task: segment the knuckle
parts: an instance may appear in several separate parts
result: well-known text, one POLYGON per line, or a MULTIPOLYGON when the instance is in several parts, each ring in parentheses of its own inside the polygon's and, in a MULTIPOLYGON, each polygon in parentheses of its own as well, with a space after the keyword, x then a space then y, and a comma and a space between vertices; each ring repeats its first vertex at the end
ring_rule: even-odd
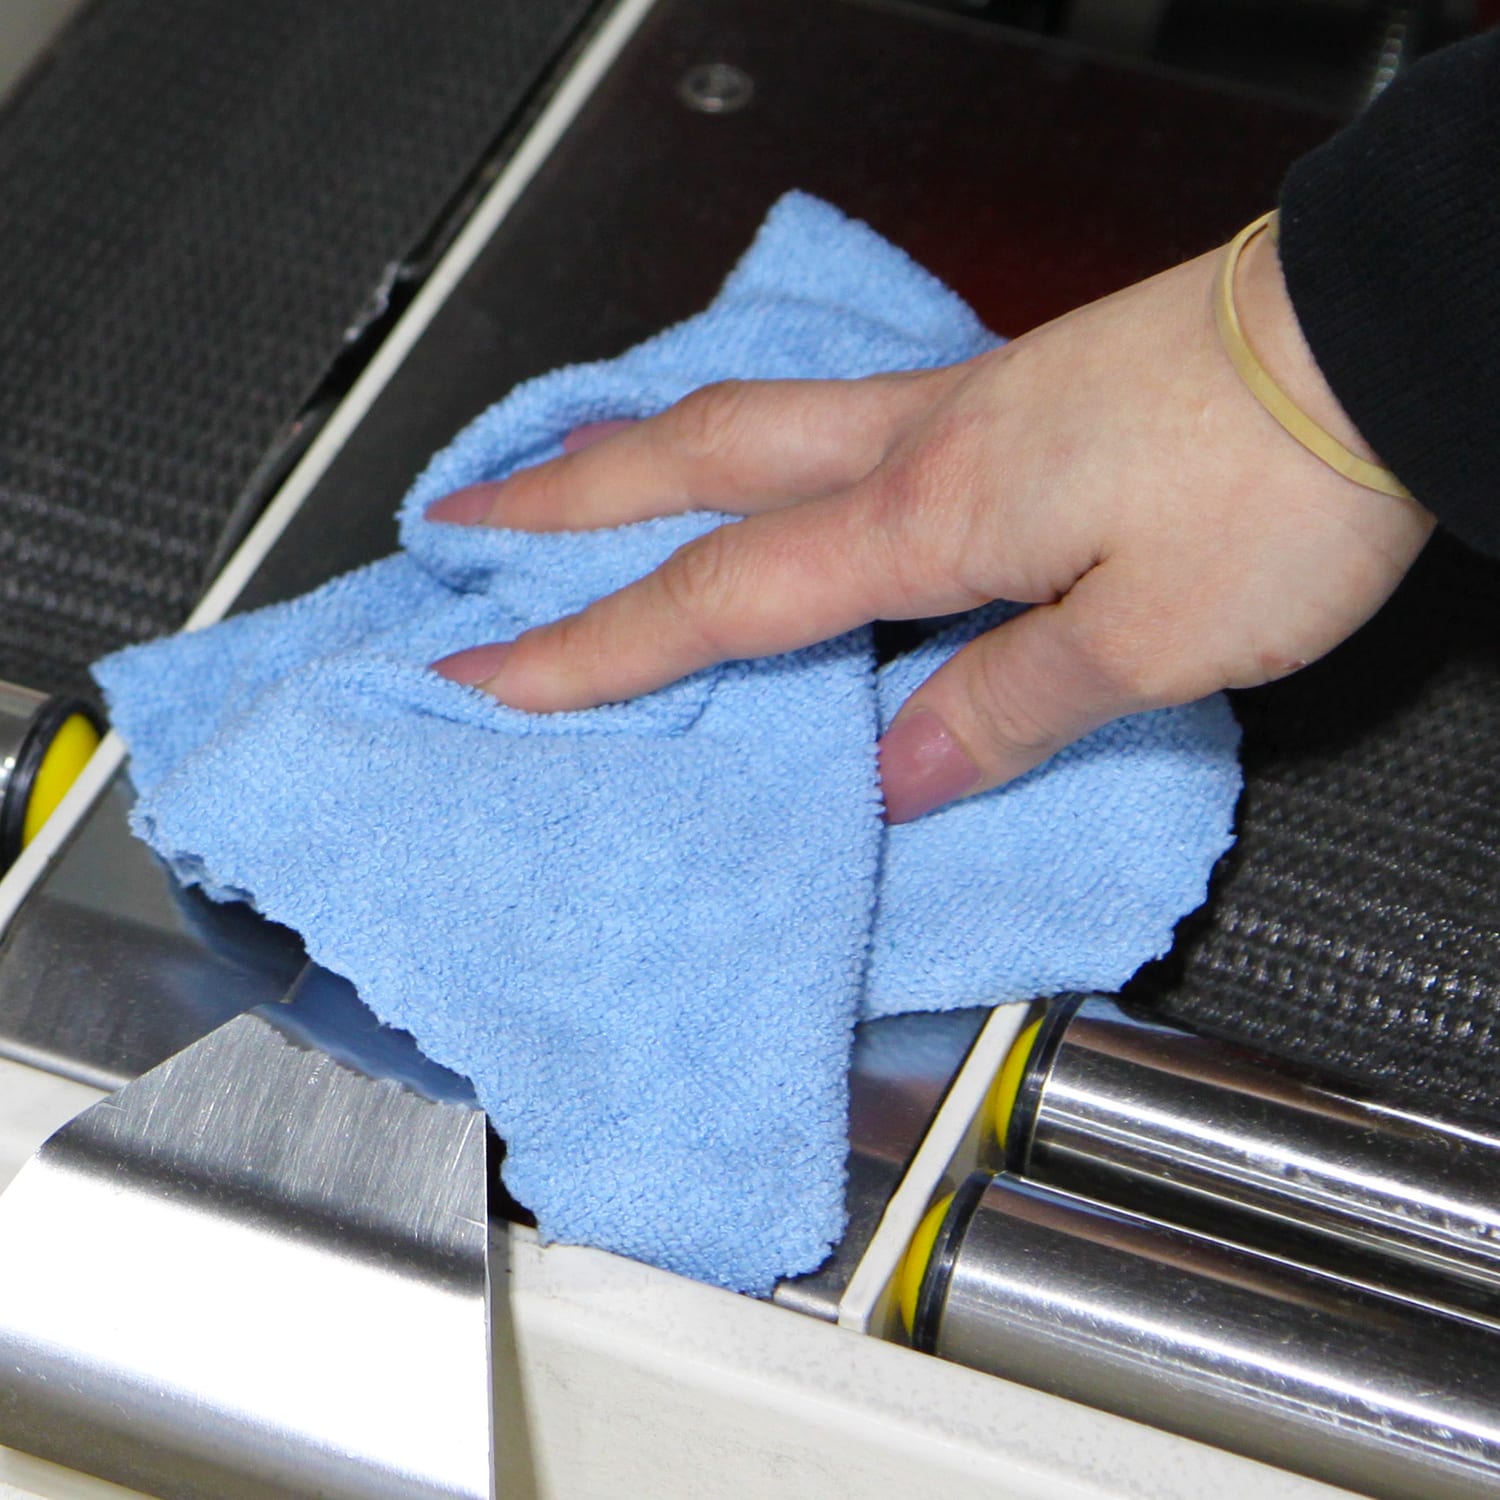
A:
POLYGON ((590 636, 590 622, 578 615, 526 632, 516 639, 507 662, 504 701, 512 706, 534 712, 549 712, 579 706, 587 691, 585 665, 592 655, 583 649, 590 636))
POLYGON ((964 603, 954 607, 976 606, 993 597, 981 587, 973 587, 966 576, 964 553, 965 521, 953 502, 959 493, 951 459, 923 448, 886 464, 866 483, 860 516, 861 552, 871 556, 873 568, 879 572, 885 595, 895 601, 896 607, 923 613, 923 601, 936 591, 951 597, 957 589, 966 596, 964 603))
POLYGON ((750 387, 749 382, 725 381, 702 387, 688 395, 671 408, 666 435, 675 449, 690 462, 705 463, 720 458, 734 446, 744 427, 750 387))
POLYGON ((553 528, 570 524, 583 509, 586 496, 583 477, 570 456, 518 469, 496 485, 490 524, 508 526, 553 528))
POLYGON ((564 514, 572 492, 571 475, 565 462, 553 462, 518 471, 507 482, 507 492, 504 497, 507 513, 513 517, 531 516, 557 518, 564 514))
POLYGON ((536 652, 544 653, 547 661, 568 660, 590 663, 597 652, 599 643, 599 629, 598 610, 585 609, 539 629, 529 632, 517 642, 516 650, 529 643, 536 652))
POLYGON ((968 495, 970 475, 965 434, 955 429, 961 424, 951 414, 933 419, 919 441, 908 444, 893 455, 885 467, 883 492, 892 520, 919 521, 953 510, 955 497, 968 495))
POLYGON ((663 604, 670 614, 690 629, 701 644, 712 649, 717 645, 717 623, 721 612, 729 606, 735 594, 739 572, 732 545, 732 528, 721 527, 681 547, 658 572, 657 585, 663 604))
POLYGON ((978 677, 971 703, 976 728, 983 741, 982 749, 987 759, 998 763, 1018 756, 1039 757, 1055 747, 1059 739, 1059 731, 1030 705, 994 655, 980 657, 978 677))
POLYGON ((869 581, 878 583, 884 593, 900 607, 903 600, 916 598, 921 590, 921 577, 927 570, 919 559, 921 530, 917 527, 915 535, 898 493, 894 493, 883 476, 869 486, 869 502, 862 514, 846 517, 846 536, 858 527, 860 553, 864 560, 861 571, 869 581))

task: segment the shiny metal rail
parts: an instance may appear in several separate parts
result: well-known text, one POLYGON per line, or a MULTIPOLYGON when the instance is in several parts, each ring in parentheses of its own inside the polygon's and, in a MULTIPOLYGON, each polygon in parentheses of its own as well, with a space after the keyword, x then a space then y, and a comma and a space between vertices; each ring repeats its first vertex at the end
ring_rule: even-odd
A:
POLYGON ((1284 1067, 1217 1040, 1132 1018, 1107 999, 1094 997, 1045 1025, 1010 1133, 1012 1168, 1030 1179, 1307 1261, 1356 1279, 1482 1316, 1500 1317, 1500 1138, 1319 1086, 1284 1067))
POLYGON ((1491 1500, 1500 1490, 1500 1403, 1492 1333, 1223 1243, 1014 1179, 976 1174, 956 1197, 926 1276, 915 1337, 943 1357, 1385 1500, 1491 1500))
POLYGON ((171 1500, 483 1500, 493 1492, 485 1120, 456 1079, 424 1061, 406 1038, 358 1020, 359 1006, 334 978, 312 970, 293 1006, 265 1006, 241 1016, 82 1114, 50 1140, 0 1200, 0 1442, 171 1500), (342 1062, 307 1041, 330 1039, 343 1028, 342 1062))

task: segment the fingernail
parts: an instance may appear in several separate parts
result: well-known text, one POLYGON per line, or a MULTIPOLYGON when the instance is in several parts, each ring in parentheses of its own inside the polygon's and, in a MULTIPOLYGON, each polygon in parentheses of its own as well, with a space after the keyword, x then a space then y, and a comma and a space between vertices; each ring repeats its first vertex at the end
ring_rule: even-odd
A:
POLYGON ((907 823, 973 789, 982 778, 979 770, 938 717, 928 710, 918 710, 898 718, 879 745, 879 767, 884 796, 886 823, 893 824, 907 823))
POLYGON ((497 674, 511 649, 511 643, 494 643, 467 649, 454 653, 432 664, 432 669, 445 678, 464 685, 480 686, 497 674))
POLYGON ((564 453, 571 454, 592 446, 616 432, 635 425, 635 421, 628 419, 613 419, 583 425, 574 429, 564 437, 561 445, 564 453))
POLYGON ((499 484, 492 482, 468 487, 457 491, 432 503, 425 512, 425 519, 469 526, 485 521, 491 514, 499 484))

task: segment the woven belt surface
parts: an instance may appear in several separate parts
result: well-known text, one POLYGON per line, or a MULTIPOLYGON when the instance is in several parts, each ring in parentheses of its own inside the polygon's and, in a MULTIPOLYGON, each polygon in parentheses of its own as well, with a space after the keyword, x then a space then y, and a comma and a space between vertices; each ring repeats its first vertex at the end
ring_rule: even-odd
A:
POLYGON ((1280 683, 1235 697, 1245 731, 1246 784, 1235 849, 1224 859, 1210 907, 1184 924, 1173 959, 1142 976, 1137 992, 1168 1014, 1258 1047, 1380 1085, 1410 1102, 1500 1121, 1500 1084, 1494 1060, 1500 1033, 1500 567, 1439 536, 1382 614, 1329 658, 1280 683))
POLYGON ((403 259, 414 252, 499 136, 588 7, 584 0, 96 0, 0 122, 0 653, 0 676, 46 690, 82 686, 84 665, 112 647, 177 627, 198 597, 226 526, 257 473, 403 259))

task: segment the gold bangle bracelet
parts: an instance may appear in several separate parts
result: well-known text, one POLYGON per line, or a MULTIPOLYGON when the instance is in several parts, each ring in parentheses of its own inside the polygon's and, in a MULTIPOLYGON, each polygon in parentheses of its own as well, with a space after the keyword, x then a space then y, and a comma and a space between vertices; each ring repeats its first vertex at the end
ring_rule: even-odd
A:
POLYGON ((1265 369, 1245 339, 1234 298, 1235 277, 1243 251, 1254 237, 1269 228, 1274 238, 1276 214, 1274 210, 1252 221, 1233 238, 1224 255, 1214 297, 1216 321, 1221 342, 1235 369, 1253 396, 1292 438, 1342 476, 1363 487, 1398 498, 1411 498, 1410 493, 1389 469, 1357 456, 1299 407, 1265 369))

